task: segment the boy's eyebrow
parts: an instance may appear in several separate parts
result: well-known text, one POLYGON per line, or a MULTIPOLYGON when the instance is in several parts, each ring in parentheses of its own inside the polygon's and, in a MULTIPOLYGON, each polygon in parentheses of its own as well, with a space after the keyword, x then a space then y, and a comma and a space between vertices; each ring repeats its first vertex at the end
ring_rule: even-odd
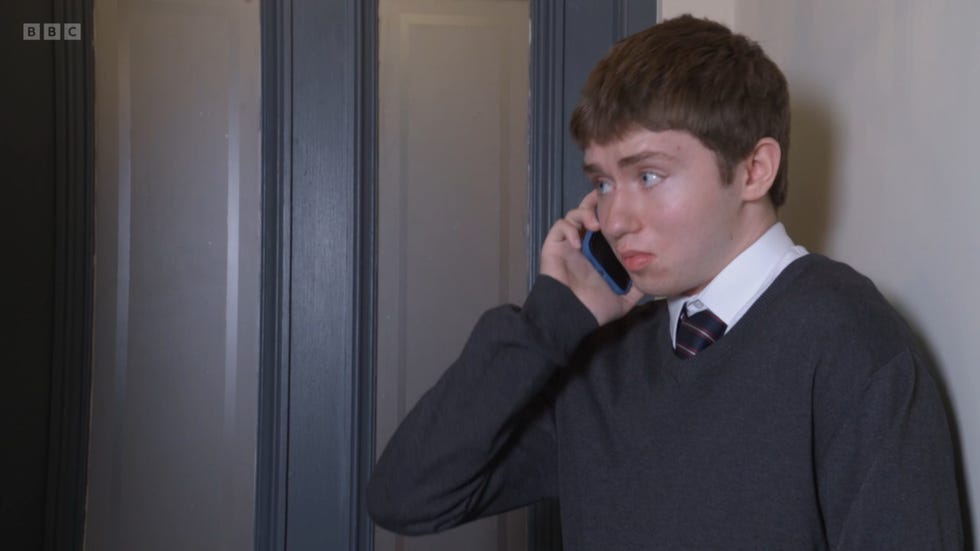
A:
MULTIPOLYGON (((676 158, 664 152, 656 151, 642 151, 640 152, 620 159, 617 164, 621 168, 628 167, 653 158, 665 161, 672 161, 676 158)), ((588 174, 602 173, 601 169, 598 165, 592 164, 583 164, 583 171, 588 174)))
POLYGON ((665 161, 672 161, 676 158, 664 152, 656 151, 643 151, 620 159, 618 162, 619 167, 624 168, 652 158, 665 161))
POLYGON ((598 174, 602 172, 597 165, 593 164, 583 164, 583 172, 587 174, 598 174))

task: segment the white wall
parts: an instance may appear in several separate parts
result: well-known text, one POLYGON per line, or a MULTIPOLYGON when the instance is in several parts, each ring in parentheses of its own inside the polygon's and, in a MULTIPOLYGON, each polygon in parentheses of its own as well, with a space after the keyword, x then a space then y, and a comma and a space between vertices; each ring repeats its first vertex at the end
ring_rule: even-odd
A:
POLYGON ((980 17, 980 4, 974 0, 943 0, 932 2, 890 2, 731 0, 662 0, 662 12, 666 17, 689 11, 733 25, 735 29, 757 40, 785 72, 790 84, 793 109, 789 202, 782 215, 793 236, 808 248, 845 261, 872 278, 920 335, 947 390, 962 452, 963 478, 975 531, 980 525, 980 375, 980 351, 974 343, 980 336, 980 233, 974 229, 980 214, 980 36, 975 29, 980 17))

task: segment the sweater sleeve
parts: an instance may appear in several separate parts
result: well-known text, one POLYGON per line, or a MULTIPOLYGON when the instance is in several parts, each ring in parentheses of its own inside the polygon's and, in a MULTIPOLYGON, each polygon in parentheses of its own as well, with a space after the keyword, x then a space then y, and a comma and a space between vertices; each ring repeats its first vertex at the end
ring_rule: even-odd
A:
POLYGON ((557 495, 556 442, 553 415, 544 391, 560 366, 566 366, 579 341, 598 326, 594 317, 566 286, 547 276, 539 276, 523 307, 503 306, 488 311, 479 319, 461 354, 437 382, 410 411, 388 443, 375 468, 368 486, 368 509, 375 522, 390 530, 407 534, 439 532, 482 516, 498 513, 557 495))
POLYGON ((817 484, 828 544, 835 550, 904 549, 915 550, 962 549, 964 543, 951 437, 943 405, 937 387, 928 370, 912 351, 905 351, 874 371, 861 387, 848 398, 843 420, 822 446, 817 441, 817 484))

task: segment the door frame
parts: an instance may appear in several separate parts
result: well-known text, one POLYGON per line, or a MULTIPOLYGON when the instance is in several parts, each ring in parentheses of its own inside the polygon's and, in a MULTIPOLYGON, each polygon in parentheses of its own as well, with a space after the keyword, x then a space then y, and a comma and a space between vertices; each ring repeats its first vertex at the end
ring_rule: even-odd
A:
POLYGON ((362 499, 373 461, 375 252, 377 85, 377 3, 372 1, 263 0, 261 11, 262 53, 262 247, 259 394, 255 541, 257 549, 372 549, 374 531, 362 499))
MULTIPOLYGON (((374 460, 374 414, 376 329, 378 0, 262 0, 262 275, 255 548, 274 550, 317 548, 372 550, 374 526, 366 512, 364 493, 374 460)), ((656 3, 645 0, 531 0, 531 70, 529 212, 529 283, 538 271, 537 250, 553 220, 577 203, 587 188, 580 176, 581 154, 566 131, 572 109, 589 70, 615 41, 656 21, 656 3)), ((561 549, 557 506, 547 503, 531 508, 529 549, 561 549)))
POLYGON ((51 354, 50 358, 50 413, 48 422, 47 483, 45 492, 44 549, 82 550, 86 507, 93 326, 94 222, 94 93, 93 0, 52 0, 52 21, 80 23, 82 39, 77 41, 53 41, 54 125, 54 196, 53 211, 54 229, 51 354))

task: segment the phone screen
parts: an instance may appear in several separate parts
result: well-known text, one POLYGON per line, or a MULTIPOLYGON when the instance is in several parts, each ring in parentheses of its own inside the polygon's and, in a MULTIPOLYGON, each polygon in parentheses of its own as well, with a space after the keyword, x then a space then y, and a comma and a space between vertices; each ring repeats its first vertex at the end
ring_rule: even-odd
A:
POLYGON ((624 294, 628 292, 632 282, 627 271, 618 260, 610 245, 601 233, 601 232, 586 232, 583 242, 583 253, 603 276, 606 281, 616 294, 624 294))

